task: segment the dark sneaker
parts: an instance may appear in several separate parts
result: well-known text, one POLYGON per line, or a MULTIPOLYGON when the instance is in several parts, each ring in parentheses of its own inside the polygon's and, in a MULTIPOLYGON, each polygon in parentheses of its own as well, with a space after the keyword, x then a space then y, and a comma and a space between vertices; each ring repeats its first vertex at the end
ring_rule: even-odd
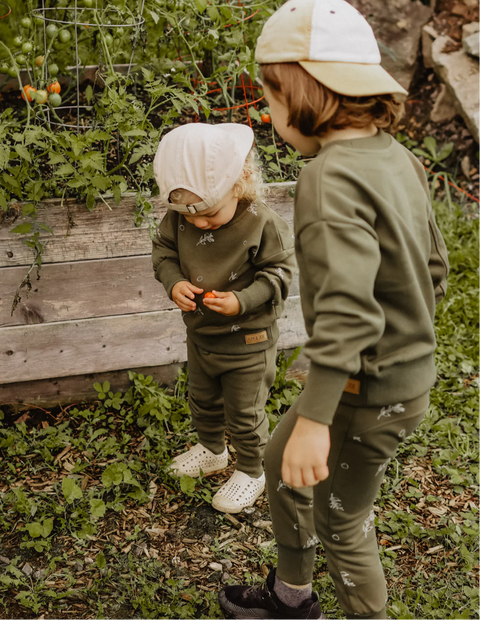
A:
POLYGON ((224 612, 233 618, 242 619, 253 619, 257 618, 268 619, 323 619, 327 617, 322 613, 318 598, 315 593, 299 607, 289 607, 280 600, 274 591, 275 577, 275 569, 272 568, 264 584, 252 586, 227 586, 219 594, 219 602, 224 612))

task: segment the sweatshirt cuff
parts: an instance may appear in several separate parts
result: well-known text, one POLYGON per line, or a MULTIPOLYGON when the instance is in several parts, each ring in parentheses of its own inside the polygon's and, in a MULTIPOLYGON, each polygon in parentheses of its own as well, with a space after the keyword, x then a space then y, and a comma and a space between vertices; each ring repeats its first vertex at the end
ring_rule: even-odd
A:
POLYGON ((156 277, 163 285, 169 298, 172 299, 172 290, 175 284, 180 281, 188 281, 180 270, 177 264, 171 262, 165 261, 158 266, 156 273, 156 277))
POLYGON ((326 425, 331 425, 346 384, 349 377, 349 373, 311 363, 309 372, 306 384, 302 393, 302 397, 299 402, 300 407, 298 413, 301 416, 326 425))
POLYGON ((274 294, 272 287, 265 278, 259 278, 246 288, 240 291, 233 291, 240 303, 240 310, 239 315, 245 314, 262 305, 272 298, 274 294))

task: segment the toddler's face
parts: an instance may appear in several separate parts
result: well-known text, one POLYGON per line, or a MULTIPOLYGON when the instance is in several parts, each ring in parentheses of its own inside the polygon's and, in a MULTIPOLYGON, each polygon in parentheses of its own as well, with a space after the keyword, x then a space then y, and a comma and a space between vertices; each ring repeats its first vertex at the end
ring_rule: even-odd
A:
POLYGON ((304 156, 312 156, 317 154, 321 145, 318 137, 308 137, 304 135, 297 129, 288 125, 289 112, 286 104, 283 99, 274 94, 271 89, 264 85, 264 93, 269 106, 272 120, 276 130, 282 138, 296 149, 304 156))
MULTIPOLYGON (((238 203, 238 198, 236 197, 232 188, 216 205, 197 214, 182 214, 188 222, 203 230, 215 230, 231 221, 235 214, 238 203)), ((194 204, 200 202, 201 198, 189 192, 189 195, 184 204, 194 204)))

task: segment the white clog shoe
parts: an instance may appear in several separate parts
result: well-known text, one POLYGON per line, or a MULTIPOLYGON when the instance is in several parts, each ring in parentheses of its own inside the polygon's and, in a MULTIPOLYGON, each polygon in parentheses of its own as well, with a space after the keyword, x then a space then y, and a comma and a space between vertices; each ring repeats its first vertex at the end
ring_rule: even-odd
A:
POLYGON ((236 470, 230 478, 219 490, 213 498, 212 505, 216 510, 227 513, 233 514, 241 512, 244 508, 253 505, 256 500, 263 492, 265 488, 265 476, 264 472, 260 478, 252 478, 243 472, 236 470))
POLYGON ((201 472, 208 474, 218 472, 224 469, 228 466, 228 451, 227 446, 222 453, 217 455, 212 452, 201 444, 199 443, 184 453, 177 456, 172 460, 171 472, 179 477, 186 475, 193 477, 199 477, 201 472))

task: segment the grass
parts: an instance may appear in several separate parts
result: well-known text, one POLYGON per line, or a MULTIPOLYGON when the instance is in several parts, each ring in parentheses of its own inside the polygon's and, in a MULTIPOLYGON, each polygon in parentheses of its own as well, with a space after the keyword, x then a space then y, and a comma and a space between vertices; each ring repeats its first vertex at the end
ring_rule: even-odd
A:
MULTIPOLYGON (((48 411, 32 409, 19 418, 6 408, 0 414, 0 617, 89 618, 221 618, 216 596, 222 583, 261 580, 277 557, 265 498, 259 499, 254 510, 231 518, 210 509, 211 496, 232 470, 214 478, 174 480, 165 473, 169 458, 194 439, 186 397, 186 375, 181 373, 174 391, 161 389, 151 378, 130 373, 131 388, 124 394, 110 392, 110 385, 95 385, 99 395, 97 403, 48 411)), ((478 220, 447 198, 434 204, 438 221, 448 245, 452 269, 447 297, 438 308, 436 323, 438 380, 431 394, 431 406, 422 424, 389 465, 376 508, 377 535, 390 592, 389 613, 393 618, 478 618, 478 430, 477 407, 478 367, 478 311, 477 302, 478 220)), ((282 358, 267 410, 272 426, 301 390, 298 381, 287 378, 287 362, 282 358)), ((322 553, 318 553, 315 587, 329 618, 342 618, 322 553)))

